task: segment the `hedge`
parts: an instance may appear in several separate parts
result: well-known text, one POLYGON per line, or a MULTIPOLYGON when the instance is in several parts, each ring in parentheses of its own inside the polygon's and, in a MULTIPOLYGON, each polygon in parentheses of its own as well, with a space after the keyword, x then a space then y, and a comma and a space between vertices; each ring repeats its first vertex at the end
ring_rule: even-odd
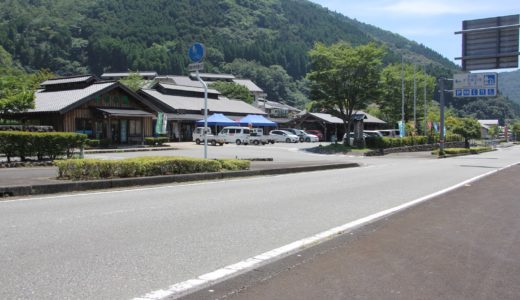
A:
POLYGON ((71 157, 74 148, 82 148, 85 144, 87 136, 83 134, 58 132, 30 132, 8 131, 2 131, 0 134, 0 153, 7 157, 9 163, 13 157, 19 157, 23 162, 29 157, 37 157, 39 161, 45 158, 54 159, 60 156, 64 156, 71 157))
MULTIPOLYGON (((367 148, 378 149, 395 148, 408 146, 421 145, 428 144, 432 138, 427 136, 406 136, 402 138, 398 137, 393 138, 383 137, 367 137, 365 140, 367 148)), ((460 141, 460 136, 456 135, 446 135, 446 142, 460 141)))
POLYGON ((213 160, 208 160, 196 158, 176 157, 139 157, 120 160, 77 159, 54 161, 59 170, 59 178, 76 180, 85 179, 119 178, 166 175, 212 172, 216 172, 224 170, 242 170, 249 169, 250 165, 249 161, 231 159, 213 160))
MULTIPOLYGON (((444 149, 444 153, 448 155, 471 154, 476 154, 484 152, 492 151, 493 149, 490 147, 473 147, 471 148, 448 148, 444 149)), ((440 152, 438 150, 432 152, 432 154, 436 155, 440 152)))
POLYGON ((145 144, 148 145, 155 146, 159 146, 163 145, 163 144, 168 142, 170 140, 166 137, 148 137, 146 138, 145 139, 145 144))

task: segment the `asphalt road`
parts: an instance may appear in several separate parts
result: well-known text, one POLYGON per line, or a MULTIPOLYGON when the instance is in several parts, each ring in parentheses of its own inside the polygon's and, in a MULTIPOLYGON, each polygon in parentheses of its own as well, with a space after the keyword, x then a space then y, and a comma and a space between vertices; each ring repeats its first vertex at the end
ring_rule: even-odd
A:
MULTIPOLYGON (((401 156, 378 158, 347 158, 351 161, 360 161, 364 164, 362 168, 262 177, 125 190, 30 198, 12 201, 0 201, 0 269, 0 298, 48 299, 77 298, 127 299, 139 296, 197 276, 340 225, 443 189, 470 178, 520 161, 520 148, 514 147, 486 154, 440 160, 413 156, 401 156)), ((280 149, 287 158, 300 154, 296 151, 280 149)))
POLYGON ((238 300, 291 299, 305 300, 310 299, 500 299, 518 299, 520 294, 520 211, 519 186, 520 166, 514 166, 382 220, 373 223, 334 239, 229 280, 184 297, 183 300, 218 299, 238 300))

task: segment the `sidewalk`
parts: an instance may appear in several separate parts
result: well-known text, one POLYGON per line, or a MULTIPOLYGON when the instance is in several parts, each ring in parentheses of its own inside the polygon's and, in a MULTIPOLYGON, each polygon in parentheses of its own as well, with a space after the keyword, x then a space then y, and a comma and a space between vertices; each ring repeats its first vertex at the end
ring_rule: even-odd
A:
POLYGON ((518 299, 520 292, 520 205, 519 166, 515 166, 401 212, 275 262, 187 296, 182 299, 417 299, 518 299))

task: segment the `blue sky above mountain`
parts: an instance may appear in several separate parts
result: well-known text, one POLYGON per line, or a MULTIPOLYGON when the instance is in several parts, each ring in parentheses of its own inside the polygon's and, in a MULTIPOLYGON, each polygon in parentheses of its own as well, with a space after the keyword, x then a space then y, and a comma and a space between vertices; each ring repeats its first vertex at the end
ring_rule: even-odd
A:
POLYGON ((460 61, 455 61, 454 57, 459 57, 461 53, 461 36, 453 33, 461 29, 463 19, 467 20, 500 16, 518 14, 520 13, 520 6, 518 0, 504 0, 496 1, 474 0, 470 1, 450 0, 375 0, 355 1, 333 0, 310 0, 313 2, 349 17, 399 34, 405 37, 423 44, 441 54, 460 65, 460 61))

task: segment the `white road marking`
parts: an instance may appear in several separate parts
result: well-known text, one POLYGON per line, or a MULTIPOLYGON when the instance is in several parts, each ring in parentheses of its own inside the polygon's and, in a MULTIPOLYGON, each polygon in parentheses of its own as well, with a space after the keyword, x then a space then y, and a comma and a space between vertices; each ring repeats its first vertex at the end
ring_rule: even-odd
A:
POLYGON ((520 163, 520 161, 472 178, 442 190, 417 199, 397 206, 342 225, 303 239, 244 260, 239 262, 185 281, 174 284, 165 290, 159 290, 151 292, 143 296, 132 299, 135 300, 159 300, 167 297, 175 299, 180 297, 223 281, 232 277, 246 272, 264 265, 291 254, 325 241, 329 240, 338 235, 345 233, 374 221, 408 208, 466 185, 500 171, 520 163))

